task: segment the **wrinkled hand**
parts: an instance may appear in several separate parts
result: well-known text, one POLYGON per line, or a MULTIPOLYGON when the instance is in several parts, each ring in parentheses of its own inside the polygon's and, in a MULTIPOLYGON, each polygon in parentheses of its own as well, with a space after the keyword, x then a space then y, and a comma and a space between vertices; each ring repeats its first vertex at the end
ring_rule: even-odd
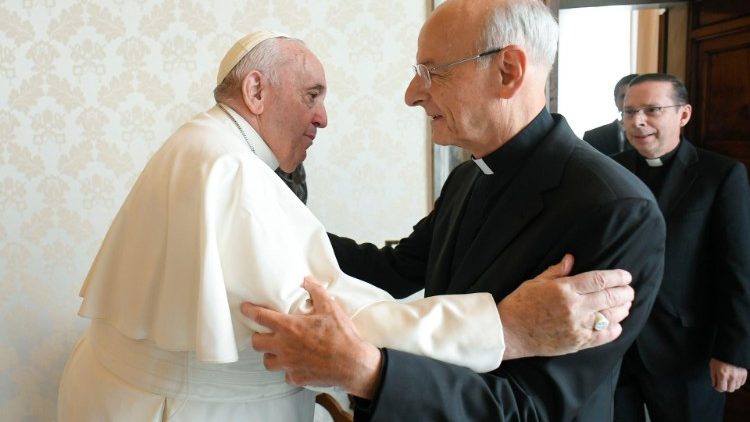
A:
POLYGON ((747 369, 735 366, 725 362, 720 361, 716 359, 711 359, 709 364, 713 389, 719 392, 727 392, 731 393, 737 390, 743 386, 747 379, 747 369))
POLYGON ((525 282, 498 304, 506 345, 503 360, 532 356, 552 356, 570 353, 611 342, 621 334, 622 328, 619 323, 627 316, 634 297, 634 290, 628 285, 632 278, 628 272, 621 270, 592 271, 568 277, 573 265, 573 256, 568 254, 557 264, 551 267, 534 279, 525 282), (610 322, 609 328, 601 331, 593 330, 596 311, 600 311, 610 322))
POLYGON ((264 366, 271 371, 285 371, 286 383, 297 385, 340 386, 350 393, 363 398, 372 398, 378 383, 381 363, 381 352, 374 346, 360 339, 351 320, 318 283, 311 277, 306 277, 303 286, 309 292, 314 308, 313 313, 306 315, 292 315, 284 314, 248 303, 243 303, 241 307, 242 313, 259 324, 268 327, 272 332, 267 334, 255 333, 252 338, 252 345, 258 351, 264 353, 264 366))

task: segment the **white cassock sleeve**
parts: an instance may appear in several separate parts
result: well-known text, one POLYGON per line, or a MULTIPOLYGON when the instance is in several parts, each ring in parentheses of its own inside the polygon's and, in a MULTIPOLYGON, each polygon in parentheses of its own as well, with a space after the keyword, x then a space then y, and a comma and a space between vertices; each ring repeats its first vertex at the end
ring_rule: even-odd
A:
POLYGON ((398 302, 381 290, 341 272, 323 226, 263 162, 253 155, 212 116, 203 113, 177 131, 150 160, 114 220, 81 290, 83 301, 79 315, 104 320, 132 339, 149 339, 164 350, 196 352, 197 360, 211 362, 236 362, 238 351, 250 346, 251 333, 261 329, 240 313, 240 303, 247 301, 286 313, 309 313, 308 293, 301 287, 304 276, 313 275, 352 318, 361 337, 377 346, 398 349, 487 372, 500 365, 504 348, 502 328, 494 300, 488 293, 432 297, 408 303, 398 302))

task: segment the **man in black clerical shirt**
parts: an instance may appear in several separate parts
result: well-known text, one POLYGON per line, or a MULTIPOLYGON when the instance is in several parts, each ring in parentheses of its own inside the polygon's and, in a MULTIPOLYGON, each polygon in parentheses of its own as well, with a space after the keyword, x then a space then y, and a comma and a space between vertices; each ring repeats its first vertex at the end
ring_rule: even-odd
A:
POLYGON ((667 225, 664 277, 655 306, 644 329, 624 358, 615 400, 615 421, 644 421, 644 403, 652 421, 721 421, 723 412, 724 392, 733 392, 745 383, 750 362, 750 191, 745 167, 741 163, 694 146, 681 135, 681 129, 690 121, 692 111, 685 86, 677 77, 664 74, 646 74, 631 80, 621 113, 628 140, 635 149, 612 157, 645 181, 657 199, 667 225))

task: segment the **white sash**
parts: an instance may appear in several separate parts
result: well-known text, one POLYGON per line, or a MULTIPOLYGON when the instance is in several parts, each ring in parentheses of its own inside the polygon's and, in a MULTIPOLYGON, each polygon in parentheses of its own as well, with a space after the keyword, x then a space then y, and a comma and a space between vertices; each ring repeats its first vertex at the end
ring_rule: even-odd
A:
POLYGON ((231 363, 205 363, 196 361, 195 352, 172 352, 161 349, 148 340, 133 340, 123 335, 105 322, 93 320, 89 332, 96 357, 105 368, 131 385, 144 391, 172 398, 213 402, 244 402, 279 398, 297 393, 302 388, 289 385, 284 382, 283 372, 270 372, 265 369, 262 362, 262 355, 249 348, 240 352, 238 361, 231 363))

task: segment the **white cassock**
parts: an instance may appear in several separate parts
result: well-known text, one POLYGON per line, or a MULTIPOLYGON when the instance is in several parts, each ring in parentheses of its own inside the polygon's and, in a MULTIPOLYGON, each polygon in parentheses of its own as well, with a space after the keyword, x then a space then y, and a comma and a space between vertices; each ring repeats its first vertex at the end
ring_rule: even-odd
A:
POLYGON ((498 367, 504 348, 501 323, 491 294, 432 297, 407 304, 394 301, 386 292, 341 272, 323 226, 273 172, 278 163, 263 141, 242 118, 227 107, 249 139, 247 143, 236 125, 218 106, 198 115, 176 131, 149 161, 114 220, 80 292, 84 300, 78 314, 92 320, 91 326, 76 346, 61 379, 58 406, 58 421, 312 421, 315 392, 285 384, 283 373, 265 371, 261 355, 249 346, 253 331, 266 331, 240 314, 240 303, 248 301, 289 314, 310 312, 309 296, 301 285, 304 276, 312 274, 352 318, 361 337, 377 346, 398 349, 469 367, 481 373, 498 367))

